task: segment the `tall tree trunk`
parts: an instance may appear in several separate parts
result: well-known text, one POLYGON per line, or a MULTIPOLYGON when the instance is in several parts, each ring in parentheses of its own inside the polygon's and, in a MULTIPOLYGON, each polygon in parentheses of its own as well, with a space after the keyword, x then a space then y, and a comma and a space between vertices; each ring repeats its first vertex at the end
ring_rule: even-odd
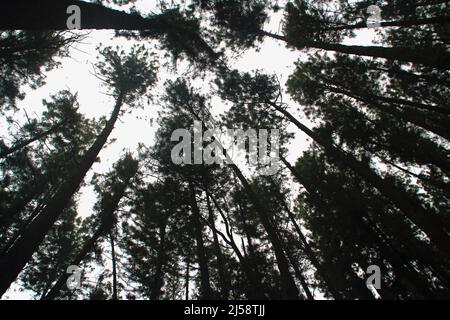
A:
POLYGON ((350 90, 336 81, 325 77, 320 76, 317 78, 321 80, 320 85, 331 91, 338 91, 343 94, 350 96, 360 97, 359 101, 362 99, 370 101, 377 102, 381 101, 389 104, 396 105, 400 107, 405 106, 411 107, 419 110, 420 111, 430 111, 434 113, 438 113, 446 116, 450 115, 450 106, 447 105, 443 107, 432 105, 423 104, 418 102, 410 101, 405 99, 392 97, 388 97, 377 95, 368 92, 364 92, 357 90, 356 94, 350 90))
MULTIPOLYGON (((253 270, 254 274, 257 276, 258 282, 262 282, 262 276, 258 268, 258 266, 256 262, 256 251, 254 247, 252 238, 249 231, 249 227, 247 221, 240 204, 238 204, 238 211, 241 217, 242 221, 244 234, 247 241, 248 251, 247 259, 249 260, 253 270)), ((244 240, 242 240, 242 244, 244 252, 245 252, 245 244, 244 240)))
MULTIPOLYGON (((284 252, 283 249, 282 243, 277 234, 270 221, 269 215, 264 206, 260 201, 256 193, 238 167, 233 162, 227 154, 227 151, 223 148, 224 155, 231 168, 243 186, 250 200, 254 206, 260 218, 262 224, 268 235, 270 241, 273 247, 281 279, 283 295, 284 299, 299 299, 299 291, 291 274, 289 268, 289 264, 284 252)), ((208 129, 202 119, 196 114, 192 114, 197 120, 202 122, 202 128, 206 131, 208 129)))
POLYGON ((58 131, 62 127, 63 123, 58 123, 50 129, 40 133, 35 136, 31 138, 20 141, 16 143, 16 144, 9 148, 0 152, 0 159, 4 158, 13 153, 20 150, 34 142, 39 140, 45 137, 58 131))
POLYGON ((151 29, 157 27, 155 19, 145 19, 136 14, 129 14, 122 11, 111 9, 98 4, 75 0, 37 0, 33 1, 23 0, 15 0, 17 1, 5 2, 0 13, 0 30, 16 29, 25 30, 68 30, 67 21, 71 14, 67 14, 67 8, 72 5, 78 6, 81 11, 81 29, 105 29, 128 30, 140 30, 151 29))
MULTIPOLYGON (((415 288, 416 292, 420 292, 420 298, 431 298, 435 297, 430 291, 426 282, 412 268, 409 262, 404 260, 403 255, 397 251, 383 235, 379 229, 375 232, 376 224, 366 214, 364 217, 356 216, 353 218, 360 219, 361 228, 366 230, 368 237, 374 240, 383 256, 389 261, 396 271, 396 274, 407 280, 409 284, 415 288)), ((326 207, 316 193, 313 187, 305 183, 304 181, 295 169, 287 161, 284 157, 280 157, 282 161, 305 188, 313 199, 314 203, 318 204, 321 210, 324 210, 326 207)), ((364 261, 361 256, 358 261, 364 261)), ((294 215, 289 212, 290 217, 294 215)))
POLYGON ((57 189, 58 188, 52 188, 52 190, 48 191, 44 198, 39 203, 33 211, 27 218, 26 220, 21 223, 17 231, 14 235, 14 236, 9 239, 5 245, 1 248, 0 252, 0 256, 2 256, 6 254, 6 253, 23 233, 31 222, 41 211, 45 206, 48 200, 52 198, 55 193, 57 189))
POLYGON ((0 218, 0 225, 6 229, 10 227, 14 222, 14 218, 18 218, 20 215, 35 197, 38 197, 43 190, 37 186, 37 188, 33 190, 26 190, 21 198, 15 200, 5 213, 1 213, 0 218))
POLYGON ((390 68, 372 67, 368 66, 367 68, 370 70, 373 70, 385 72, 389 74, 398 76, 400 79, 404 79, 409 81, 422 82, 429 82, 443 86, 450 87, 450 81, 444 79, 440 79, 429 75, 417 74, 413 72, 407 71, 400 68, 390 68))
POLYGON ((268 104, 281 113, 301 130, 315 141, 324 147, 325 151, 334 159, 349 167, 361 176, 394 204, 415 224, 424 231, 446 259, 450 261, 450 237, 440 221, 436 218, 434 213, 427 210, 414 198, 390 182, 380 177, 366 164, 359 161, 349 154, 339 149, 331 142, 322 138, 301 123, 287 111, 275 103, 269 101, 268 104))
POLYGON ((28 157, 26 157, 26 163, 31 172, 31 174, 33 177, 29 182, 29 184, 23 187, 19 192, 22 196, 20 198, 15 200, 4 212, 0 212, 0 226, 6 229, 8 229, 14 221, 14 217, 19 217, 20 215, 34 198, 37 198, 43 194, 46 190, 46 178, 38 172, 34 165, 28 157))
MULTIPOLYGON (((380 27, 405 27, 425 25, 436 24, 450 23, 450 16, 435 16, 437 17, 424 18, 420 18, 405 20, 401 20, 380 22, 380 27)), ((326 28, 322 31, 330 31, 349 30, 362 29, 367 28, 367 22, 362 22, 352 25, 347 25, 336 27, 326 28)))
POLYGON ((83 157, 78 168, 75 168, 73 173, 60 188, 41 213, 30 225, 24 234, 14 245, 4 257, 0 258, 0 273, 2 276, 0 279, 0 296, 4 294, 11 284, 17 277, 25 265, 37 249, 47 233, 53 225, 78 189, 85 176, 95 161, 99 153, 107 141, 108 138, 113 129, 120 112, 123 101, 123 94, 120 93, 113 111, 105 127, 90 148, 83 157))
POLYGON ((190 197, 192 213, 194 230, 194 234, 196 241, 196 247, 197 255, 200 271, 201 288, 200 289, 201 299, 213 299, 214 297, 212 289, 210 283, 209 271, 208 266, 208 260, 205 249, 204 244, 203 237, 202 226, 200 218, 201 216, 200 211, 197 204, 195 188, 191 180, 188 181, 189 185, 190 197))
POLYGON ((406 47, 391 47, 369 46, 347 45, 332 43, 328 43, 317 41, 303 41, 300 37, 297 39, 289 39, 286 37, 279 35, 270 33, 262 30, 259 34, 286 42, 301 50, 306 47, 319 49, 361 56, 367 56, 377 58, 382 58, 393 61, 409 62, 437 68, 447 70, 450 68, 450 54, 445 50, 440 48, 418 49, 414 49, 406 47))
POLYGON ((296 277, 300 282, 303 289, 304 290, 308 300, 314 300, 314 297, 309 288, 308 284, 299 267, 298 263, 295 258, 292 252, 288 246, 285 246, 285 251, 291 265, 294 270, 296 277))
POLYGON ((306 44, 307 46, 324 50, 371 57, 382 58, 393 61, 409 62, 437 68, 447 70, 450 68, 450 56, 447 51, 437 48, 423 49, 403 47, 390 47, 368 46, 347 45, 337 44, 330 44, 322 42, 312 41, 306 44))
POLYGON ((433 178, 430 178, 426 176, 419 174, 414 173, 409 170, 398 165, 392 160, 390 160, 383 156, 379 155, 376 156, 380 159, 385 163, 403 172, 408 175, 412 176, 426 183, 434 186, 443 190, 444 192, 444 196, 448 199, 450 199, 450 183, 443 182, 433 178))
POLYGON ((405 260, 401 254, 393 247, 382 238, 378 233, 373 230, 374 223, 367 224, 363 221, 364 227, 367 231, 368 236, 372 238, 376 242, 381 253, 391 264, 395 271, 396 275, 403 277, 409 281, 415 289, 415 290, 420 296, 419 298, 433 299, 435 296, 430 289, 429 285, 417 272, 410 264, 410 262, 405 260))
POLYGON ((189 291, 190 273, 190 257, 188 254, 187 259, 186 265, 185 280, 185 300, 189 300, 189 291))
POLYGON ((406 122, 408 122, 442 137, 450 141, 450 131, 447 127, 443 127, 438 123, 436 123, 428 118, 426 113, 420 112, 406 108, 399 109, 394 105, 381 103, 369 97, 364 97, 343 89, 332 86, 323 86, 324 90, 329 90, 336 93, 342 94, 361 102, 365 104, 369 107, 379 110, 384 113, 386 113, 406 122))
POLYGON ((110 237, 111 256, 112 264, 112 291, 113 289, 112 296, 112 300, 118 300, 117 285, 117 272, 116 263, 115 244, 113 230, 111 230, 109 235, 110 237))
POLYGON ((224 240, 231 246, 237 257, 240 263, 242 270, 246 276, 249 284, 246 288, 246 297, 250 300, 254 299, 261 300, 266 299, 264 292, 265 291, 261 284, 261 277, 258 270, 255 265, 251 263, 255 261, 251 259, 246 255, 245 248, 245 244, 242 242, 244 254, 241 253, 237 245, 234 240, 233 236, 231 232, 229 222, 227 222, 227 218, 223 212, 214 196, 212 195, 206 190, 207 196, 209 196, 212 201, 219 212, 226 225, 226 231, 230 241, 227 241, 224 235, 220 233, 216 229, 216 233, 220 234, 224 240))
MULTIPOLYGON (((85 258, 89 252, 91 252, 95 244, 98 240, 105 232, 103 226, 100 226, 88 241, 84 243, 83 247, 71 263, 70 265, 78 266, 85 258)), ((57 281, 53 286, 51 290, 41 299, 44 300, 52 300, 56 299, 59 295, 61 290, 66 283, 68 278, 70 275, 64 271, 60 276, 57 281)))
MULTIPOLYGON (((404 264, 408 266, 411 270, 415 268, 409 262, 407 257, 413 257, 419 261, 422 264, 428 267, 443 284, 450 290, 450 284, 449 263, 444 263, 434 254, 432 250, 423 250, 423 246, 413 244, 420 242, 413 234, 408 233, 396 232, 397 237, 394 237, 406 247, 410 246, 410 250, 403 254, 393 242, 394 236, 392 232, 388 234, 377 225, 371 218, 372 217, 364 216, 364 221, 368 228, 372 228, 374 233, 383 243, 387 247, 397 256, 401 258, 404 264)), ((397 230, 402 229, 403 225, 396 223, 390 225, 397 230)))
POLYGON ((245 177, 237 166, 234 163, 230 165, 236 175, 240 181, 259 215, 262 224, 268 235, 274 251, 283 287, 283 295, 285 299, 299 299, 299 293, 289 269, 289 264, 283 250, 282 242, 279 238, 275 229, 270 221, 269 215, 263 205, 245 177))
MULTIPOLYGON (((250 234, 249 226, 247 220, 240 203, 237 204, 239 214, 242 220, 243 229, 245 236, 246 241, 247 239, 248 253, 245 258, 248 264, 251 269, 254 276, 255 280, 258 284, 259 289, 261 292, 265 291, 262 285, 263 277, 258 267, 256 251, 253 242, 252 237, 250 234)), ((243 238, 242 240, 242 247, 244 251, 244 255, 246 253, 246 249, 245 243, 243 238)))
MULTIPOLYGON (((365 98, 364 97, 368 100, 376 102, 381 101, 389 104, 396 105, 400 107, 405 106, 411 107, 419 110, 420 111, 430 111, 434 113, 438 113, 446 116, 450 115, 450 109, 448 105, 443 107, 438 106, 434 105, 429 105, 400 98, 388 97, 373 94, 366 92, 358 92, 354 95, 365 98)), ((342 90, 342 94, 350 95, 351 91, 344 87, 339 88, 340 84, 336 81, 319 76, 319 78, 322 82, 321 85, 330 90, 334 92, 333 88, 336 88, 336 90, 342 90), (334 86, 327 86, 327 84, 331 84, 334 86)))
MULTIPOLYGON (((100 225, 89 240, 87 240, 70 265, 74 265, 78 266, 93 249, 95 244, 99 239, 101 237, 108 232, 112 232, 112 228, 114 227, 113 221, 106 222, 103 218, 100 225)), ((110 217, 112 218, 120 202, 123 197, 131 179, 137 173, 137 167, 136 170, 131 172, 124 180, 122 185, 116 191, 113 195, 110 203, 106 207, 104 212, 101 211, 102 217, 110 217)), ((44 300, 52 300, 57 298, 63 286, 66 282, 69 276, 70 275, 64 272, 53 286, 49 293, 42 298, 44 300)), ((111 248, 113 252, 114 242, 110 233, 111 248)), ((113 270, 115 267, 115 256, 114 254, 113 265, 113 270)), ((113 294, 113 297, 117 296, 113 294)))
POLYGON ((171 10, 167 10, 160 14, 155 14, 145 18, 135 13, 129 13, 108 8, 96 3, 76 0, 37 0, 33 1, 23 0, 17 0, 4 3, 0 12, 0 30, 68 30, 67 22, 72 14, 67 13, 68 7, 74 5, 79 7, 81 12, 81 24, 80 28, 84 30, 89 29, 107 29, 122 30, 145 31, 146 36, 150 38, 161 38, 167 35, 182 39, 186 39, 185 48, 190 55, 194 51, 201 51, 205 53, 212 59, 216 60, 218 56, 210 46, 204 40, 198 32, 180 22, 183 16, 177 9, 171 10), (186 36, 180 38, 180 33, 186 36), (195 50, 190 47, 196 46, 195 50))
MULTIPOLYGON (((336 300, 343 299, 343 297, 336 288, 333 281, 331 277, 322 266, 322 265, 318 260, 316 256, 297 222, 294 215, 287 205, 284 200, 280 198, 289 218, 293 225, 300 239, 303 246, 305 252, 309 259, 316 269, 320 277, 322 278, 329 290, 332 295, 336 300)), ((313 197, 320 201, 314 189, 305 182, 290 164, 282 155, 280 158, 285 165, 297 179, 305 188, 308 193, 313 197)))
POLYGON ((160 223, 159 230, 159 235, 160 241, 159 241, 157 257, 155 269, 155 273, 153 278, 151 290, 150 295, 150 300, 157 300, 161 295, 161 290, 163 286, 163 267, 165 263, 166 257, 166 227, 167 223, 165 219, 163 219, 164 221, 160 223))
POLYGON ((224 261, 217 233, 215 227, 215 221, 214 213, 211 206, 210 200, 208 195, 206 195, 206 200, 208 212, 209 213, 208 218, 209 223, 215 228, 212 228, 213 239, 214 249, 216 253, 219 278, 221 290, 221 299, 228 300, 230 288, 230 286, 227 274, 226 274, 224 261))

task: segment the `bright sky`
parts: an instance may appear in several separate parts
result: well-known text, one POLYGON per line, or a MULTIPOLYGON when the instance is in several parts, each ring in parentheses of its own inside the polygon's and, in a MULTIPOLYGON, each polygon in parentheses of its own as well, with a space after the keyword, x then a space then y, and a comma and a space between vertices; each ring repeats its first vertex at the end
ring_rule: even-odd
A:
MULTIPOLYGON (((108 117, 114 105, 114 101, 109 96, 104 94, 105 89, 100 87, 100 81, 93 75, 95 62, 98 55, 95 49, 99 44, 129 48, 133 42, 113 37, 113 31, 92 31, 84 42, 71 50, 70 58, 63 59, 61 67, 48 73, 46 80, 46 85, 36 90, 26 90, 26 98, 19 103, 20 108, 26 110, 29 115, 37 117, 44 111, 41 101, 62 90, 68 89, 73 93, 78 92, 80 112, 91 118, 108 117)), ((93 172, 101 173, 107 172, 123 153, 123 150, 134 151, 140 142, 152 146, 156 128, 156 121, 151 124, 150 119, 155 119, 159 106, 155 105, 145 105, 144 110, 138 109, 120 118, 110 138, 117 139, 114 143, 103 149, 100 154, 101 162, 94 164, 85 181, 90 181, 93 172)), ((271 39, 267 39, 261 44, 259 52, 249 51, 232 63, 233 67, 243 71, 261 69, 270 74, 277 74, 283 85, 294 70, 294 62, 304 55, 300 52, 286 49, 284 43, 271 39)), ((309 140, 292 125, 289 129, 297 134, 289 149, 288 160, 293 164, 309 144, 309 140)), ((96 195, 90 185, 82 189, 79 204, 79 214, 85 217, 93 213, 92 208, 96 200, 96 195)), ((27 292, 18 292, 18 285, 13 285, 8 292, 4 295, 3 299, 29 299, 33 296, 27 292)), ((362 33, 356 38, 346 42, 349 44, 356 43, 360 45, 369 44, 376 34, 370 30, 362 33)), ((159 1, 142 1, 137 2, 137 6, 144 14, 151 11, 158 12, 156 5, 159 1)), ((162 80, 154 87, 154 94, 159 95, 163 93, 163 79, 177 77, 161 68, 159 76, 162 80)), ((281 12, 264 28, 268 31, 278 33, 282 14, 281 12)), ((300 107, 291 101, 289 111, 300 120, 311 127, 311 123, 296 109, 300 107)), ((225 109, 218 99, 213 99, 213 114, 217 114, 225 109)), ((0 123, 0 132, 6 132, 4 124, 0 123)), ((19 112, 18 118, 23 118, 23 111, 19 112)), ((280 1, 281 6, 285 1, 280 1)))

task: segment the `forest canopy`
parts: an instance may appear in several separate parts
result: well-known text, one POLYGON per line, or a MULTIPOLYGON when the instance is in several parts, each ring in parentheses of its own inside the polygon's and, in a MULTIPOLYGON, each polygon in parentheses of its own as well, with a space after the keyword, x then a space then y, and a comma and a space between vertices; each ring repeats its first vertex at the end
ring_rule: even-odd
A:
POLYGON ((279 0, 204 0, 153 1, 133 0, 30 0, 7 1, 0 14, 0 295, 3 299, 80 300, 241 300, 295 300, 450 299, 450 2, 431 0, 409 1, 279 0), (68 21, 78 21, 76 29, 68 28, 68 21))

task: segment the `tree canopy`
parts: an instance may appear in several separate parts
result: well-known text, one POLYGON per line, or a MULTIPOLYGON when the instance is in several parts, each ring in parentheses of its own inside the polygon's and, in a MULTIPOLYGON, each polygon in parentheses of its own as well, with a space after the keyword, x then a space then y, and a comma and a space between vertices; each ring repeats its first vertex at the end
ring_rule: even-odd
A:
POLYGON ((0 296, 13 298, 19 289, 31 299, 60 300, 85 299, 213 300, 418 299, 450 299, 450 49, 449 1, 340 1, 334 0, 250 1, 224 0, 160 1, 155 8, 140 0, 101 0, 7 1, 0 13, 0 241, 0 296), (274 56, 259 69, 247 68, 269 47, 277 45, 297 59, 282 70, 271 70, 281 57, 274 56), (81 11, 80 30, 67 30, 68 7, 76 5, 81 11), (87 47, 95 53, 96 63, 77 61, 75 52, 87 47), (92 77, 99 100, 81 94, 92 77), (79 286, 71 287, 70 267, 81 269, 79 286), (73 72, 55 84, 52 76, 70 66, 73 72), (144 112, 152 118, 138 128, 129 119, 141 117, 144 112), (369 283, 372 268, 379 270, 379 283, 369 283), (89 71, 89 79, 83 77, 82 69, 89 71), (130 136, 143 142, 133 145, 130 136), (102 113, 92 117, 90 110, 102 113), (120 140, 124 149, 115 148, 120 140), (380 15, 373 15, 372 5, 380 15))

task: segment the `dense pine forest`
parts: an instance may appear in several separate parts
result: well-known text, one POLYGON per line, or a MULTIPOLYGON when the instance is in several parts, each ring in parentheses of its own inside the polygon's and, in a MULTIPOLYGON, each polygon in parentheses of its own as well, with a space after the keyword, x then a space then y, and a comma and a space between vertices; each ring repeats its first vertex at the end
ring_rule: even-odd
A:
POLYGON ((119 0, 6 1, 0 14, 0 295, 3 299, 80 300, 295 300, 450 299, 450 1, 430 0, 277 0, 191 0, 181 1, 119 0), (65 83, 46 83, 56 71, 73 64, 69 78, 81 86, 91 78, 101 85, 89 88, 109 102, 101 110, 93 99, 79 96, 78 89, 65 83), (283 57, 274 54, 261 69, 246 69, 268 43, 294 56, 296 61, 280 71, 270 67, 283 57), (87 65, 74 58, 88 43, 95 47, 95 63, 87 65), (150 114, 143 127, 136 127, 129 119, 150 114), (105 32, 112 37, 106 45, 94 40, 105 32), (45 99, 30 97, 51 85, 45 99), (128 135, 142 142, 127 146, 128 135), (88 77, 77 73, 82 67, 89 70, 88 77), (97 117, 84 112, 88 109, 98 110, 97 117), (115 136, 119 125, 126 130, 115 136))

